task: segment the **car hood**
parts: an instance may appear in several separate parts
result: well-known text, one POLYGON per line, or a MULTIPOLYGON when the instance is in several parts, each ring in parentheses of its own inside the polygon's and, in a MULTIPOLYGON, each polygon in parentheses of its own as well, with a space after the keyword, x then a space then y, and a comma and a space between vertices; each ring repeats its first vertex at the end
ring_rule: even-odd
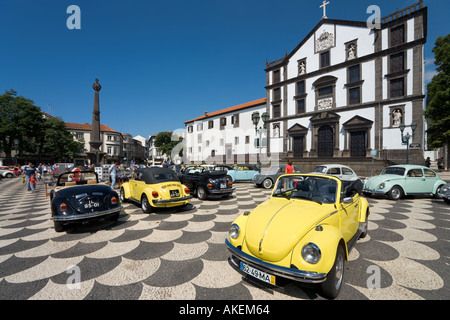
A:
POLYGON ((399 180, 404 178, 403 176, 391 174, 387 174, 383 175, 380 175, 372 177, 366 180, 364 186, 365 189, 374 189, 378 187, 378 185, 389 180, 399 180))
POLYGON ((272 198, 260 205, 249 215, 246 228, 245 240, 248 249, 254 256, 267 261, 276 262, 285 258, 299 241, 316 223, 324 218, 332 211, 329 210, 335 210, 333 205, 327 204, 320 204, 315 202, 304 200, 294 200, 272 198))

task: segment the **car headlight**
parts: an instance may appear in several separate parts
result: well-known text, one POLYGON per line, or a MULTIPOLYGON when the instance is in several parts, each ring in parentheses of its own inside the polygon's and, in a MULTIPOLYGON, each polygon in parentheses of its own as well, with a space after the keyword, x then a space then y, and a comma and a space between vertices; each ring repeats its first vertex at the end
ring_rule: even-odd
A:
POLYGON ((303 247, 301 252, 303 259, 307 262, 311 264, 315 264, 318 263, 321 258, 321 252, 318 246, 313 243, 308 243, 303 247))
POLYGON ((240 231, 240 229, 238 225, 236 224, 232 224, 229 229, 229 236, 233 239, 237 239, 239 235, 240 231))
POLYGON ((380 189, 384 189, 385 187, 385 183, 381 183, 378 188, 380 189))

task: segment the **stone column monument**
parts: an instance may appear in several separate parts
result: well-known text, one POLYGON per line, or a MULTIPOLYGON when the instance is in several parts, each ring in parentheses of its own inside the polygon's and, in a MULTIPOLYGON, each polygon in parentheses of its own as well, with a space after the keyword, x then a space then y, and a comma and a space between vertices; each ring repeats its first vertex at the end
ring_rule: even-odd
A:
POLYGON ((100 138, 100 121, 99 98, 99 91, 101 90, 101 86, 97 78, 92 86, 95 92, 93 109, 92 126, 91 135, 89 145, 90 143, 90 151, 86 152, 91 161, 91 164, 97 167, 101 165, 103 161, 103 158, 106 153, 100 150, 102 144, 102 140, 100 138))

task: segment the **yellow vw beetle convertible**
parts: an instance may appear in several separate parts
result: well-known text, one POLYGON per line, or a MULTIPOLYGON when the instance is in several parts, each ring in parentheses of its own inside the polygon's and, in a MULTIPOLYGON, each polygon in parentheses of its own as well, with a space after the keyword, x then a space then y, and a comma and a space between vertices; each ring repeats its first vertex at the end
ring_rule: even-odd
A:
POLYGON ((186 186, 182 185, 175 172, 168 168, 151 167, 147 168, 136 169, 130 181, 122 184, 120 191, 120 198, 121 202, 132 201, 140 204, 143 212, 148 213, 152 212, 156 208, 179 207, 185 207, 191 200, 190 190, 186 186))
POLYGON ((252 211, 243 213, 231 224, 228 237, 225 242, 227 247, 239 262, 240 271, 269 284, 276 285, 279 277, 301 282, 319 284, 324 297, 336 298, 342 288, 344 273, 344 264, 348 257, 350 251, 358 239, 367 235, 369 205, 366 199, 360 196, 363 186, 361 181, 342 181, 335 177, 311 174, 291 174, 280 176, 270 198, 252 211))

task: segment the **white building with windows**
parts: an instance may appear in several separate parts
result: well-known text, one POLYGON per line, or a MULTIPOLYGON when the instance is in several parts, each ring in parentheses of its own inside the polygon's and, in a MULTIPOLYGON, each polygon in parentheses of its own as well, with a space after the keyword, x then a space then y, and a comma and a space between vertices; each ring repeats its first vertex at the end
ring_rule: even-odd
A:
POLYGON ((390 162, 405 163, 407 149, 401 139, 400 124, 406 124, 405 134, 411 134, 414 126, 414 138, 410 140, 410 162, 423 164, 423 154, 425 142, 425 123, 423 115, 425 104, 424 71, 424 46, 427 35, 427 8, 420 2, 383 18, 379 29, 369 29, 367 22, 329 19, 324 17, 293 50, 282 58, 266 64, 266 87, 267 97, 266 110, 270 116, 268 127, 268 150, 271 155, 278 154, 280 159, 290 159, 309 170, 319 163, 339 162, 367 166, 376 150, 376 159, 390 162))
MULTIPOLYGON (((185 122, 185 132, 184 155, 185 163, 192 163, 199 164, 204 163, 213 164, 258 163, 260 149, 255 142, 255 138, 259 138, 255 131, 255 127, 252 121, 252 114, 258 112, 260 115, 266 111, 266 99, 264 98, 210 113, 206 112, 201 116, 185 122)), ((261 153, 266 155, 267 149, 264 143, 265 139, 261 139, 261 153)), ((258 128, 263 126, 262 121, 260 121, 258 128)), ((264 133, 261 137, 265 137, 264 133)))
MULTIPOLYGON (((101 123, 100 128, 100 138, 102 141, 101 151, 106 152, 104 159, 105 163, 112 163, 113 161, 122 162, 123 158, 123 139, 122 134, 107 126, 101 123)), ((89 143, 91 134, 92 126, 91 124, 87 123, 82 124, 78 123, 66 123, 65 124, 68 131, 74 134, 76 139, 80 141, 84 141, 84 147, 85 151, 91 150, 89 143)), ((75 162, 79 163, 83 163, 87 164, 89 160, 86 154, 81 154, 74 158, 75 162)))

